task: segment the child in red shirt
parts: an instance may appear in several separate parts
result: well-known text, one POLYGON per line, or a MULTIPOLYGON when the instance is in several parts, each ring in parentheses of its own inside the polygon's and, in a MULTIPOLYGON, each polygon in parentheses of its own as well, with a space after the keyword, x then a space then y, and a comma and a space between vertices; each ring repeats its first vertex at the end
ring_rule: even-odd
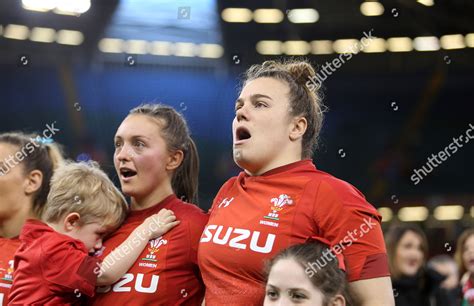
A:
POLYGON ((163 210, 147 219, 131 233, 129 237, 106 258, 112 257, 116 259, 115 265, 102 265, 96 257, 89 256, 102 249, 102 238, 117 228, 125 219, 128 209, 125 199, 103 171, 98 168, 95 163, 69 163, 57 169, 51 181, 51 188, 42 218, 44 222, 36 220, 28 220, 22 230, 20 237, 21 244, 14 257, 14 279, 10 295, 10 304, 79 304, 81 295, 94 296, 95 285, 104 285, 111 284, 118 280, 136 259, 150 239, 159 237, 179 223, 170 210, 163 210))

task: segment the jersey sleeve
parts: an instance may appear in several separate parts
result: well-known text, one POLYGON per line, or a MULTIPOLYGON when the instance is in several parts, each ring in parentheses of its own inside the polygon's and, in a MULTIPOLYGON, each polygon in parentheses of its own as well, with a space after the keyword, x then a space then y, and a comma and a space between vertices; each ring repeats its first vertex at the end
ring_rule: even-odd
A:
POLYGON ((76 248, 74 245, 65 243, 47 247, 47 250, 43 250, 44 257, 42 260, 42 269, 45 280, 51 283, 52 288, 57 287, 60 292, 68 291, 76 293, 81 293, 91 297, 94 295, 98 272, 100 268, 100 262, 98 258, 90 256, 83 250, 76 248))
POLYGON ((343 181, 329 182, 322 181, 317 188, 314 212, 314 217, 320 231, 321 236, 331 242, 333 250, 339 247, 343 254, 348 282, 366 279, 389 276, 388 261, 381 226, 381 217, 374 207, 370 205, 356 188, 343 181))
POLYGON ((190 262, 196 265, 198 264, 197 259, 197 255, 200 238, 209 218, 209 214, 205 213, 199 209, 196 209, 196 212, 188 216, 189 220, 188 225, 191 248, 190 257, 190 262))

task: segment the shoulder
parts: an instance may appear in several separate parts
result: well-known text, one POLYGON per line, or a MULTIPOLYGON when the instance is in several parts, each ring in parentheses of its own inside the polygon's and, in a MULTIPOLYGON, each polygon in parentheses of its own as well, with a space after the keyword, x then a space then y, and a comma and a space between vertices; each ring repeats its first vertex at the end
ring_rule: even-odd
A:
POLYGON ((20 246, 21 244, 20 240, 16 238, 11 238, 13 239, 0 237, 0 249, 2 250, 0 253, 0 264, 3 263, 8 263, 9 260, 13 259, 15 253, 20 246))
POLYGON ((17 238, 8 238, 0 237, 0 246, 2 250, 2 254, 4 250, 10 249, 14 249, 18 248, 21 243, 21 241, 17 238))
POLYGON ((68 254, 74 253, 88 255, 85 245, 80 241, 59 233, 55 232, 51 232, 46 235, 42 238, 40 242, 43 254, 49 258, 54 259, 52 258, 62 257, 68 254))
POLYGON ((191 220, 194 222, 207 222, 209 215, 196 205, 189 203, 177 199, 167 208, 174 212, 178 219, 182 219, 185 221, 191 220))
POLYGON ((312 183, 315 184, 318 191, 318 197, 331 197, 344 203, 349 205, 353 204, 356 205, 359 203, 368 204, 364 195, 356 187, 349 183, 332 175, 322 171, 317 171, 317 173, 314 173, 312 183))

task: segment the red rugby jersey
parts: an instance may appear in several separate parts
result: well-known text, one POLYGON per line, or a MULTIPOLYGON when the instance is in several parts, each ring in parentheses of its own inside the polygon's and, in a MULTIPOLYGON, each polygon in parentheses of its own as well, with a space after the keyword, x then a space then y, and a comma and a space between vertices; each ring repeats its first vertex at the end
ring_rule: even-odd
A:
MULTIPOLYGON (((208 215, 195 205, 182 202, 175 195, 171 195, 158 204, 146 209, 138 211, 131 211, 128 217, 122 226, 106 240, 104 244, 105 248, 101 258, 105 256, 118 246, 130 235, 132 231, 148 217, 165 208, 173 211, 176 217, 181 223, 161 237, 149 241, 147 246, 134 264, 118 282, 111 286, 98 287, 96 295, 91 304, 93 305, 201 305, 204 295, 204 287, 197 263, 197 250, 203 229, 208 220, 208 215)), ((120 258, 117 257, 114 264, 120 264, 120 258)))
POLYGON ((380 226, 381 218, 376 209, 367 202, 364 197, 355 187, 324 172, 317 170, 310 159, 297 162, 274 169, 260 176, 250 176, 243 172, 226 182, 222 187, 214 200, 209 221, 200 240, 198 260, 206 289, 205 301, 207 306, 222 305, 262 305, 264 297, 264 263, 286 247, 319 237, 329 241, 332 246, 339 245, 337 251, 342 252, 348 280, 352 281, 380 277, 389 275, 386 253, 382 231, 380 226))
POLYGON ((93 270, 98 268, 98 259, 88 255, 88 251, 82 242, 57 232, 41 221, 29 219, 24 225, 20 236, 21 244, 14 256, 14 279, 9 298, 12 305, 70 305, 80 303, 84 295, 93 296, 97 277, 93 270))
POLYGON ((20 245, 20 240, 16 237, 11 239, 0 237, 0 301, 0 306, 8 305, 8 297, 12 283, 13 279, 14 263, 14 255, 16 251, 20 245))

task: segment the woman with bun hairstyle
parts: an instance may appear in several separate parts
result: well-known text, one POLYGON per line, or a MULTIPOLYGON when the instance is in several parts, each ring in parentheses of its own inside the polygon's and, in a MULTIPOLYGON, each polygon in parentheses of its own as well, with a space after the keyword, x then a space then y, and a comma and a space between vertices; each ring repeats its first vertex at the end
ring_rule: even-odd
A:
POLYGON ((19 132, 0 133, 0 264, 0 306, 8 305, 8 296, 13 280, 13 257, 20 244, 19 235, 23 226, 28 218, 39 219, 42 213, 50 187, 50 180, 56 167, 63 161, 62 154, 58 146, 49 139, 44 139, 32 134, 27 134, 19 132))
POLYGON ((222 305, 261 305, 265 295, 263 263, 283 249, 295 244, 303 243, 312 238, 322 238, 329 242, 336 253, 343 253, 350 290, 356 305, 371 306, 394 305, 392 290, 386 252, 380 223, 382 218, 358 190, 348 183, 317 169, 311 160, 323 122, 323 106, 319 95, 306 84, 316 75, 310 63, 303 61, 275 62, 268 61, 248 68, 243 81, 243 87, 235 104, 235 116, 232 127, 234 161, 243 170, 239 175, 228 180, 221 188, 213 201, 210 218, 201 238, 199 249, 199 263, 206 288, 205 302, 207 306, 222 305))
MULTIPOLYGON (((102 259, 117 247, 147 218, 163 209, 171 210, 180 223, 164 235, 149 241, 148 245, 128 271, 120 280, 111 286, 99 287, 92 304, 101 305, 201 305, 204 294, 204 287, 197 263, 197 250, 200 236, 209 216, 194 204, 197 200, 199 163, 197 149, 190 135, 185 119, 171 107, 160 104, 146 104, 133 108, 117 129, 114 140, 115 147, 114 160, 115 169, 120 180, 122 192, 131 198, 131 212, 119 229, 105 240, 102 259)), ((120 256, 109 262, 105 260, 102 265, 120 264, 120 256)), ((128 255, 125 247, 122 252, 124 257, 128 255)))

